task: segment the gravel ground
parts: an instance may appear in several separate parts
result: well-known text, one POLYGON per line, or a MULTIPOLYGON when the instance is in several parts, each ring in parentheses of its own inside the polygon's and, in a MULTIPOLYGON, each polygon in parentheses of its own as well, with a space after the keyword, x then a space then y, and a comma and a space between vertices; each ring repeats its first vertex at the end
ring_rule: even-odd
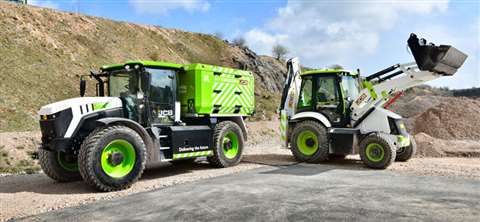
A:
MULTIPOLYGON (((99 200, 110 199, 131 194, 165 187, 223 175, 235 173, 268 165, 280 165, 297 164, 289 150, 280 148, 278 137, 274 132, 278 125, 267 122, 262 123, 252 123, 248 125, 259 130, 249 132, 250 140, 244 152, 243 162, 237 166, 223 169, 216 169, 209 166, 206 162, 201 160, 196 163, 179 165, 163 164, 145 171, 142 179, 133 185, 130 189, 118 192, 100 193, 86 186, 83 182, 65 183, 56 183, 43 174, 21 175, 10 175, 6 174, 0 175, 0 221, 36 214, 66 207, 90 203, 99 200)), ((405 163, 395 163, 387 170, 396 171, 409 174, 472 178, 480 180, 480 158, 417 158, 405 163)), ((358 155, 353 155, 344 160, 331 161, 327 164, 344 167, 363 168, 364 166, 359 159, 358 155)))

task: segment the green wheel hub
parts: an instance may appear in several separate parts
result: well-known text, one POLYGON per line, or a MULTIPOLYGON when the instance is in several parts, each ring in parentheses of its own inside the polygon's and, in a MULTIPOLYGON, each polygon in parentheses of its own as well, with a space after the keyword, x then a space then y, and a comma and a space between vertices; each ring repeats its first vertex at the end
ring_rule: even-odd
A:
POLYGON ((73 159, 72 160, 73 156, 69 156, 67 155, 63 152, 57 152, 57 160, 60 166, 67 171, 76 172, 78 171, 78 164, 76 160, 77 159, 73 159))
POLYGON ((101 166, 103 171, 109 176, 113 178, 121 178, 127 175, 131 172, 134 167, 136 159, 136 155, 135 150, 132 144, 125 140, 121 139, 117 139, 110 142, 103 150, 101 156, 101 166))
POLYGON ((377 143, 371 143, 367 145, 366 150, 366 156, 370 161, 375 162, 379 162, 383 160, 385 154, 385 150, 383 146, 377 143))
POLYGON ((223 152, 226 158, 230 159, 234 159, 238 154, 239 152, 239 141, 238 137, 235 133, 231 132, 228 132, 224 137, 222 143, 223 152))
POLYGON ((296 143, 299 150, 303 155, 310 156, 316 153, 318 149, 319 144, 317 135, 312 131, 308 130, 303 130, 305 131, 300 132, 297 138, 297 139, 296 143))

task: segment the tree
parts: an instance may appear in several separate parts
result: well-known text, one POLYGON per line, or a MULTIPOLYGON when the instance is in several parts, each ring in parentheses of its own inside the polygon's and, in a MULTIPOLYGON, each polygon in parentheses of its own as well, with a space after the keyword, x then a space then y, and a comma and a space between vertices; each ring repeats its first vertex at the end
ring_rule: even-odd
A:
POLYGON ((344 67, 338 64, 332 64, 334 65, 330 65, 329 68, 332 69, 338 70, 339 69, 344 69, 344 67))
POLYGON ((278 44, 274 46, 272 50, 273 56, 278 60, 283 59, 288 52, 287 48, 281 45, 278 44))
POLYGON ((245 47, 246 43, 246 40, 242 37, 238 37, 237 39, 236 37, 233 41, 233 44, 240 47, 245 47))

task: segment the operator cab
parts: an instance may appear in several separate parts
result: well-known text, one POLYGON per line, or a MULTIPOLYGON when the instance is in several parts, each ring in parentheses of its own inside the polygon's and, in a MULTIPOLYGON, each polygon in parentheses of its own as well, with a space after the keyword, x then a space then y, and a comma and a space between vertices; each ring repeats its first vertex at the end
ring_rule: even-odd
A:
POLYGON ((175 110, 177 74, 181 69, 168 63, 164 64, 160 62, 155 62, 155 65, 150 64, 140 64, 131 62, 123 65, 114 65, 106 67, 102 67, 103 74, 107 77, 108 96, 113 97, 120 97, 124 105, 124 113, 126 118, 139 122, 142 126, 159 125, 173 125, 176 119, 174 115, 180 115, 175 110))
POLYGON ((333 70, 328 69, 324 70, 313 70, 305 72, 301 74, 302 82, 300 90, 300 95, 297 106, 297 113, 309 111, 318 112, 326 116, 333 126, 338 127, 346 127, 350 121, 349 116, 349 108, 353 98, 358 97, 359 89, 358 74, 343 70, 333 70))

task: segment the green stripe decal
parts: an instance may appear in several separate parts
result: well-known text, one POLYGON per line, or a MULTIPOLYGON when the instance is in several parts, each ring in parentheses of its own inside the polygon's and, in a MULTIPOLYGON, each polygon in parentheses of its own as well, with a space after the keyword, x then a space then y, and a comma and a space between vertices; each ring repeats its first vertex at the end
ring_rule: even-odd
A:
POLYGON ((191 152, 185 153, 181 153, 175 154, 173 155, 173 159, 177 159, 193 157, 208 156, 214 155, 212 150, 208 150, 206 151, 191 152))
POLYGON ((220 105, 220 107, 212 106, 212 113, 219 108, 217 114, 232 114, 236 110, 236 106, 241 106, 239 113, 249 113, 253 111, 254 101, 252 98, 254 97, 252 84, 248 85, 239 85, 238 83, 239 79, 235 78, 235 75, 227 74, 224 69, 219 68, 220 71, 222 71, 222 78, 216 77, 214 78, 219 78, 213 83, 212 90, 212 105, 220 105))
POLYGON ((104 109, 108 107, 109 103, 107 102, 100 102, 98 103, 93 103, 93 108, 94 112, 96 110, 104 109))

